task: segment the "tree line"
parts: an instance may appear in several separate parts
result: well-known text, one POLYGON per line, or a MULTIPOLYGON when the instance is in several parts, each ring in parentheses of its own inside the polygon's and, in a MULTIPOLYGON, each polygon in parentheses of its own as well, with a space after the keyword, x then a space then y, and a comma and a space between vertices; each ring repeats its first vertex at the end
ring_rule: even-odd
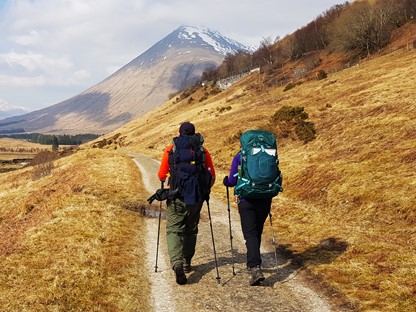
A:
POLYGON ((390 42, 393 30, 398 28, 416 17, 416 0, 379 0, 367 1, 355 1, 351 3, 347 1, 342 4, 335 5, 317 17, 311 22, 282 39, 278 37, 274 41, 269 38, 263 38, 257 50, 252 53, 244 51, 226 55, 223 62, 220 66, 207 68, 202 75, 202 81, 214 81, 241 73, 254 68, 275 68, 282 67, 285 61, 298 59, 309 52, 327 49, 332 52, 349 52, 357 56, 366 56, 379 51, 390 42))
POLYGON ((96 134, 92 134, 62 135, 51 135, 36 133, 21 133, 23 134, 18 134, 0 135, 0 138, 5 137, 11 138, 28 140, 30 142, 37 143, 45 145, 55 145, 53 146, 62 145, 79 145, 84 143, 95 139, 100 136, 96 134))

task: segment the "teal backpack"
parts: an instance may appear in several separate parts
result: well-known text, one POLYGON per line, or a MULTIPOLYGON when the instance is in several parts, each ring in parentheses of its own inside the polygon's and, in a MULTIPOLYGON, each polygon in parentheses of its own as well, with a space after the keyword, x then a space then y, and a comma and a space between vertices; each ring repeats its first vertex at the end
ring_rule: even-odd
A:
POLYGON ((279 161, 277 151, 277 144, 275 136, 271 132, 260 130, 250 130, 243 133, 240 138, 241 147, 240 152, 240 164, 238 168, 238 176, 237 183, 234 189, 234 194, 246 198, 271 198, 283 191, 282 186, 282 176, 279 167, 279 161))

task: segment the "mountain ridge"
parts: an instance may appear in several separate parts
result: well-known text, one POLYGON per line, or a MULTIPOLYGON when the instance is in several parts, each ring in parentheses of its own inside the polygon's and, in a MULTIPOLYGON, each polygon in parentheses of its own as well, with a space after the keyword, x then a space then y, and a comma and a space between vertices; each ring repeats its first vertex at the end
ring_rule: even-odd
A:
POLYGON ((54 105, 17 117, 8 118, 0 121, 0 132, 23 128, 27 132, 39 132, 47 134, 72 134, 87 133, 103 134, 116 129, 132 119, 149 111, 168 100, 169 95, 194 83, 201 75, 205 68, 219 65, 222 61, 225 54, 251 48, 239 43, 205 27, 180 26, 143 53, 100 82, 77 95, 54 105))

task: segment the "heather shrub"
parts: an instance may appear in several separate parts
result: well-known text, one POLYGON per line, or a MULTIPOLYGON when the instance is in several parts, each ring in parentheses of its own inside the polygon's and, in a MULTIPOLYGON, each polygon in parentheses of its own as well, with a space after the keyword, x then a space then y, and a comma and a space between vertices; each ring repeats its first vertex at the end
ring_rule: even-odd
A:
POLYGON ((316 75, 317 79, 317 80, 321 80, 327 78, 327 73, 323 70, 319 70, 316 75))
POLYGON ((304 82, 300 81, 298 81, 295 83, 291 82, 287 84, 283 90, 284 92, 289 90, 297 86, 302 84, 304 82))
POLYGON ((295 132, 298 138, 305 143, 306 143, 315 139, 316 137, 316 131, 313 123, 311 122, 302 122, 295 127, 295 132))
POLYGON ((291 83, 288 83, 283 90, 284 92, 289 90, 295 87, 295 84, 291 83))
POLYGON ((309 118, 308 114, 304 111, 304 107, 298 107, 284 106, 274 113, 271 119, 271 126, 273 127, 277 126, 277 136, 283 138, 289 138, 298 139, 306 143, 312 141, 316 136, 316 132, 314 124, 305 120, 309 118))
POLYGON ((310 116, 304 111, 304 107, 303 107, 284 106, 277 111, 276 111, 272 118, 275 122, 292 122, 306 119, 310 116))
POLYGON ((54 167, 54 160, 58 159, 59 158, 59 154, 55 152, 47 151, 43 151, 38 154, 34 157, 30 163, 33 167, 32 174, 32 178, 33 180, 37 180, 43 177, 50 175, 54 167))

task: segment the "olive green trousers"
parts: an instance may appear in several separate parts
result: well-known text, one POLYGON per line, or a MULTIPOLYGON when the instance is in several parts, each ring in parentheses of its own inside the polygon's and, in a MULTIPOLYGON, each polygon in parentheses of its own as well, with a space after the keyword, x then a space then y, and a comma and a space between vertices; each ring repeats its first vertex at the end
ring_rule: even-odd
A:
POLYGON ((172 268, 177 263, 190 264, 193 256, 194 256, 198 230, 198 225, 200 218, 200 214, 203 202, 198 202, 194 205, 185 205, 180 199, 174 199, 176 200, 168 201, 166 219, 166 231, 168 251, 172 268))

